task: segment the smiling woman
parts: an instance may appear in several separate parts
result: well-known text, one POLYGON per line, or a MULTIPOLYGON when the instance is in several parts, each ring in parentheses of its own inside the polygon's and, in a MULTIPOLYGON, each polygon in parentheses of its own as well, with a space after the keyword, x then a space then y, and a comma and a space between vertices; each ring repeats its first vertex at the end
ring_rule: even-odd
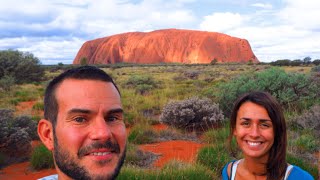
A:
POLYGON ((285 119, 281 108, 279 104, 269 93, 261 92, 251 92, 239 98, 234 105, 230 120, 230 143, 233 136, 236 138, 237 143, 243 154, 244 158, 237 161, 233 161, 225 166, 222 173, 223 180, 244 179, 261 179, 274 180, 285 179, 289 180, 298 179, 313 179, 311 175, 297 166, 291 165, 286 162, 286 152, 287 140, 285 119))

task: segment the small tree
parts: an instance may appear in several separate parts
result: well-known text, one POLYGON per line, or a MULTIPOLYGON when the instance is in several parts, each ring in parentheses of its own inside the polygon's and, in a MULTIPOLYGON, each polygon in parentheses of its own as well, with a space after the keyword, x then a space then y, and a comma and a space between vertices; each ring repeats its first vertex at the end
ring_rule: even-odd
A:
POLYGON ((211 65, 215 65, 218 61, 217 57, 216 59, 215 57, 210 63, 211 65))
POLYGON ((310 64, 311 60, 311 57, 307 56, 309 57, 305 57, 303 60, 304 64, 310 64))
POLYGON ((316 66, 320 65, 320 59, 315 59, 312 63, 316 65, 316 66))
POLYGON ((4 51, 0 51, 0 78, 2 78, 6 76, 14 78, 15 82, 21 84, 21 83, 25 83, 36 82, 41 81, 44 75, 44 68, 41 67, 39 59, 33 56, 33 54, 27 52, 23 52, 11 50, 2 50, 4 51))
POLYGON ((80 60, 80 64, 83 65, 87 65, 88 63, 87 58, 86 57, 82 57, 80 60))

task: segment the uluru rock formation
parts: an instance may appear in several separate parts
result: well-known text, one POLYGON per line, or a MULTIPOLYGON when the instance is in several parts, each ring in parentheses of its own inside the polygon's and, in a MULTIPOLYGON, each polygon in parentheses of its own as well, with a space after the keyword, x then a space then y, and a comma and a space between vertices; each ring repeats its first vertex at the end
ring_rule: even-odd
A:
POLYGON ((132 63, 189 63, 209 63, 215 59, 219 62, 246 62, 250 61, 255 62, 259 62, 252 50, 247 40, 229 36, 225 34, 213 32, 173 29, 165 29, 144 33, 146 32, 132 32, 114 35, 89 41, 85 42, 82 46, 72 64, 80 64, 81 59, 85 59, 87 64, 106 64, 123 62, 132 63))

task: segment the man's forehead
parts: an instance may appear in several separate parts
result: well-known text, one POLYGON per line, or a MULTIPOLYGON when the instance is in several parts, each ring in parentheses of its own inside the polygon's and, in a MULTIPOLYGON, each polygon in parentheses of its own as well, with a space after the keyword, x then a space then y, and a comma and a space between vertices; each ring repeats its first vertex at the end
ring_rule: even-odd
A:
POLYGON ((111 82, 106 82, 101 80, 83 79, 76 79, 68 78, 61 82, 57 88, 55 94, 58 100, 59 99, 63 98, 64 99, 67 97, 74 97, 78 95, 89 97, 104 97, 109 99, 110 98, 114 99, 115 98, 120 99, 120 95, 117 89, 113 83, 111 82))

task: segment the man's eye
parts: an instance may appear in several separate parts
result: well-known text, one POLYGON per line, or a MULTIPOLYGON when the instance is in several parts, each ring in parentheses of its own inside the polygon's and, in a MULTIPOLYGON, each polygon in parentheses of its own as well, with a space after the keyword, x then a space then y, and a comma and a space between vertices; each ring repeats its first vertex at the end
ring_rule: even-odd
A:
POLYGON ((109 116, 107 119, 107 121, 116 121, 118 118, 115 116, 109 116))
POLYGON ((87 120, 83 117, 77 117, 73 119, 75 120, 73 121, 76 121, 78 123, 82 123, 86 121, 87 120))

